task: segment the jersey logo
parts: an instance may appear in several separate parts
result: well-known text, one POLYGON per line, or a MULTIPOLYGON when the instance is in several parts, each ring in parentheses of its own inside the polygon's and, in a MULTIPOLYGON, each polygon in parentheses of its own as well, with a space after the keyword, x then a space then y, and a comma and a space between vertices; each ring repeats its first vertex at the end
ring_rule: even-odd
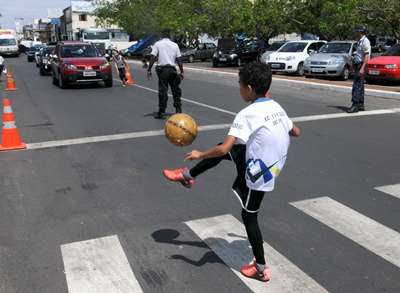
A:
POLYGON ((273 179, 273 174, 271 173, 269 169, 263 161, 259 159, 256 160, 250 159, 247 162, 246 177, 253 183, 257 182, 262 176, 265 184, 266 183, 273 179))

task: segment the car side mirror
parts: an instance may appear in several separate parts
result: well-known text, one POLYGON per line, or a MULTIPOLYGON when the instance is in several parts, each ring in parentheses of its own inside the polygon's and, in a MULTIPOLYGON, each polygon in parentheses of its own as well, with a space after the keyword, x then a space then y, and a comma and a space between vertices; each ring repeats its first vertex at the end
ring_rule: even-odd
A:
POLYGON ((316 51, 314 50, 309 50, 309 55, 312 55, 316 53, 316 51))

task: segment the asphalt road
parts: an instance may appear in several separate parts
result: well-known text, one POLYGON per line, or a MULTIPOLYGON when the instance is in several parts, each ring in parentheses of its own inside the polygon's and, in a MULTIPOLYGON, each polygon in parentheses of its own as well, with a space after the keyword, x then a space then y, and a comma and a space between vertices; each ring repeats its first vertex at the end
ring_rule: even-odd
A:
MULTIPOLYGON (((223 235, 221 225, 200 226, 210 235, 206 240, 186 222, 229 214, 240 221, 240 206, 230 190, 234 175, 234 167, 227 161, 199 178, 192 191, 165 181, 161 173, 163 167, 181 167, 185 153, 191 148, 174 148, 162 135, 146 136, 136 138, 0 153, 0 293, 185 292, 251 292, 258 284, 247 284, 230 269, 229 261, 243 254, 244 239, 223 235)), ((286 167, 278 182, 276 190, 265 198, 259 219, 265 242, 279 253, 278 263, 283 259, 299 269, 294 271, 285 266, 271 266, 277 271, 270 283, 263 284, 262 292, 277 292, 276 284, 295 283, 280 292, 315 292, 352 293, 399 292, 400 196, 400 163, 399 113, 359 116, 343 115, 335 119, 324 119, 335 113, 343 113, 342 107, 349 105, 349 97, 331 92, 275 82, 271 90, 273 97, 283 105, 291 117, 328 114, 312 121, 299 120, 303 137, 293 140, 286 167), (310 279, 319 285, 316 290, 298 289, 307 287, 310 279), (374 188, 388 185, 385 193, 374 188), (304 200, 318 198, 313 206, 304 200), (310 206, 322 212, 312 213, 310 206)), ((137 86, 123 88, 118 81, 114 87, 84 86, 62 90, 52 84, 50 77, 41 77, 33 64, 22 58, 7 60, 15 75, 18 90, 8 94, 1 92, 12 100, 17 124, 26 143, 33 143, 156 130, 162 129, 164 122, 151 117, 157 108, 156 80, 147 81, 144 70, 134 65, 132 70, 137 86)), ((233 114, 245 106, 239 97, 237 78, 187 71, 183 85, 184 111, 193 116, 201 126, 232 123, 233 114)), ((224 129, 201 132, 192 147, 202 149, 220 142, 226 133, 224 129)), ((400 108, 400 101, 367 96, 367 111, 400 108)), ((272 250, 266 250, 267 261, 272 254, 272 250)))

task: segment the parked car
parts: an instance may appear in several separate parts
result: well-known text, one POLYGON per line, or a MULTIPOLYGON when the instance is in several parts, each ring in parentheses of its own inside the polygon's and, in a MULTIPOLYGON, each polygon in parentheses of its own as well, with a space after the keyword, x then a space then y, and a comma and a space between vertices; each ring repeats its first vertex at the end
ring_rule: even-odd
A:
POLYGON ((40 52, 37 57, 37 62, 39 69, 39 71, 40 75, 44 76, 45 75, 51 73, 50 58, 51 55, 54 50, 55 46, 44 46, 40 51, 40 52))
POLYGON ((65 41, 60 43, 55 47, 51 62, 51 68, 53 80, 53 83, 61 88, 65 88, 69 83, 95 82, 95 83, 103 81, 106 87, 112 87, 113 83, 112 68, 110 63, 104 58, 93 44, 83 42, 71 41, 65 41))
POLYGON ((400 81, 400 44, 396 44, 381 56, 371 59, 368 63, 368 67, 366 77, 367 82, 380 81, 396 81, 396 82, 400 81))
POLYGON ((357 43, 354 41, 333 41, 323 45, 317 53, 312 55, 305 60, 304 65, 304 75, 307 77, 319 76, 320 77, 328 76, 333 77, 340 77, 344 80, 348 80, 353 72, 352 58, 352 54, 356 51, 356 47, 357 43))
POLYGON ((280 49, 280 48, 288 42, 284 41, 280 41, 278 42, 273 42, 262 55, 260 61, 265 64, 268 63, 267 58, 268 60, 268 56, 280 49))
POLYGON ((33 62, 35 61, 36 53, 38 53, 42 47, 41 45, 37 45, 33 46, 28 49, 27 49, 26 53, 27 57, 27 61, 29 62, 33 62))
POLYGON ((196 47, 183 50, 182 51, 182 60, 191 63, 197 60, 205 61, 207 60, 211 60, 215 51, 216 51, 217 46, 213 43, 201 43, 196 46, 196 47))
POLYGON ((303 40, 301 41, 292 41, 287 43, 283 46, 276 52, 269 55, 267 59, 268 62, 271 66, 272 71, 275 72, 296 73, 303 76, 304 70, 304 61, 311 55, 317 52, 322 46, 326 44, 326 41, 310 40, 303 40))
POLYGON ((220 65, 232 65, 241 66, 243 62, 247 62, 259 60, 262 53, 259 47, 259 44, 257 40, 253 41, 243 42, 239 44, 233 39, 219 39, 217 49, 214 54, 212 62, 214 67, 218 67, 220 65))

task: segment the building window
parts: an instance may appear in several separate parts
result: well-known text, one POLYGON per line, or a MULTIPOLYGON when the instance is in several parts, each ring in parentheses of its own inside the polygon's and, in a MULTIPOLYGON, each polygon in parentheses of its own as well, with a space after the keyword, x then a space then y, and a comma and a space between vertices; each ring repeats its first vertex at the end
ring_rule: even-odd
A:
POLYGON ((80 14, 79 17, 79 21, 87 21, 87 14, 80 14))

